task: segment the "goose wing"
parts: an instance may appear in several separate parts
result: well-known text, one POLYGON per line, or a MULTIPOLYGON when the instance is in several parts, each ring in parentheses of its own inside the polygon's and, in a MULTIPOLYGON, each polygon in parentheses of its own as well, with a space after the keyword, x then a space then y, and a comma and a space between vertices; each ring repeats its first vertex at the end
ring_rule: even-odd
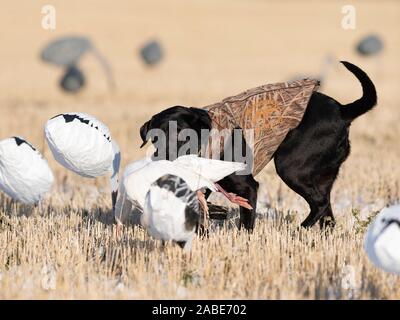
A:
POLYGON ((220 160, 203 158, 196 155, 186 155, 179 157, 172 162, 187 168, 192 171, 210 180, 215 182, 220 180, 229 175, 235 172, 243 170, 246 168, 246 164, 242 163, 224 161, 220 160))
POLYGON ((133 163, 127 167, 124 173, 123 181, 129 200, 138 202, 143 208, 146 195, 152 183, 164 175, 169 174, 180 177, 185 180, 191 190, 195 191, 204 188, 208 188, 213 191, 216 191, 213 181, 205 177, 183 165, 166 160, 150 161, 143 159, 137 163, 133 163))

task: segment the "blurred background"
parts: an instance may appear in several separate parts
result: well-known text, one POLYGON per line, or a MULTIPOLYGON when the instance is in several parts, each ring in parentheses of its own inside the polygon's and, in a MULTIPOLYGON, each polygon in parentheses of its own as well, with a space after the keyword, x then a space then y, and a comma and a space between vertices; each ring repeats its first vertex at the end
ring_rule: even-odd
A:
MULTIPOLYGON (((380 102, 376 109, 355 122, 351 133, 354 156, 345 164, 352 167, 352 181, 357 180, 364 186, 361 173, 367 173, 369 179, 375 167, 381 165, 383 153, 389 181, 397 171, 400 149, 398 141, 399 132, 400 46, 400 1, 334 1, 190 0, 114 0, 87 0, 17 1, 3 0, 0 15, 0 111, 0 139, 15 135, 21 135, 43 150, 43 125, 47 119, 61 112, 78 111, 93 114, 109 126, 113 136, 122 147, 123 163, 139 158, 145 152, 139 149, 139 127, 153 114, 173 105, 201 107, 259 85, 289 80, 302 76, 323 77, 322 91, 345 104, 362 96, 359 82, 337 61, 346 60, 355 63, 367 72, 377 86, 380 102), (63 91, 59 83, 65 72, 64 68, 47 63, 41 59, 41 52, 50 42, 66 36, 86 37, 107 62, 113 75, 114 87, 110 86, 102 66, 94 54, 87 52, 80 57, 78 66, 85 78, 84 86, 74 93, 63 91), (360 41, 373 34, 378 40, 378 49, 370 54, 361 54, 357 47, 360 41), (343 6, 350 4, 355 8, 355 29, 342 28, 343 6), (46 15, 41 9, 46 5, 53 5, 56 15, 55 30, 43 28, 42 21, 46 15), (146 64, 146 45, 152 42, 156 57, 153 65, 146 64)), ((269 165, 265 172, 275 174, 269 165)), ((43 152, 50 158, 48 149, 43 152)))

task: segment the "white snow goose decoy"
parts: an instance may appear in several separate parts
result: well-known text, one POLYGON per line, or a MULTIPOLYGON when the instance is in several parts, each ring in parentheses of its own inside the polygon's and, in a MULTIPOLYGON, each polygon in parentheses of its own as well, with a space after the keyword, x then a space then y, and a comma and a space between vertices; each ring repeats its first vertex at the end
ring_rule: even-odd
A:
MULTIPOLYGON (((203 158, 196 155, 184 155, 173 161, 165 160, 152 161, 151 156, 134 162, 127 166, 125 170, 120 188, 120 195, 117 202, 115 212, 115 218, 117 222, 117 226, 120 228, 131 210, 132 203, 134 203, 143 209, 145 207, 146 197, 153 183, 163 176, 168 175, 176 176, 182 179, 187 185, 191 191, 196 192, 204 212, 207 214, 207 204, 202 189, 206 188, 223 193, 231 202, 238 204, 247 208, 251 208, 247 200, 232 193, 228 193, 220 186, 216 182, 233 173, 239 171, 244 170, 246 165, 242 163, 229 162, 203 158)), ((166 209, 173 207, 170 204, 166 209)), ((142 214, 142 220, 146 218, 142 214)))
POLYGON ((398 274, 400 275, 400 205, 396 205, 390 207, 384 208, 377 216, 369 228, 365 238, 365 249, 369 258, 374 265, 388 272, 398 274))
POLYGON ((0 189, 14 200, 27 204, 34 204, 39 202, 43 199, 44 195, 50 191, 54 180, 53 174, 47 162, 39 152, 29 143, 21 137, 13 137, 0 141, 0 189))
POLYGON ((112 206, 114 211, 118 190, 118 175, 121 158, 119 147, 112 139, 108 127, 94 117, 83 113, 65 113, 56 116, 47 121, 45 128, 45 137, 54 157, 61 165, 83 177, 95 178, 111 173, 110 181, 111 185, 112 206))

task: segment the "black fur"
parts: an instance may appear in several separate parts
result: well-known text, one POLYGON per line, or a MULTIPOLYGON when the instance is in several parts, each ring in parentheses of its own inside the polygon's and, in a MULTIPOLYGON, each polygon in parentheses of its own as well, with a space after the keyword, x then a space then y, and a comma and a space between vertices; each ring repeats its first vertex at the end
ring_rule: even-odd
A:
POLYGON ((186 206, 185 211, 185 226, 186 230, 190 231, 191 230, 197 226, 199 221, 199 215, 192 207, 188 206, 186 206))
POLYGON ((183 249, 186 244, 186 241, 178 241, 176 242, 179 247, 183 249))
POLYGON ((310 206, 310 214, 301 224, 305 227, 311 227, 319 220, 321 227, 334 225, 334 219, 331 206, 330 195, 333 184, 336 179, 340 167, 350 153, 349 128, 352 120, 370 110, 377 102, 376 90, 370 79, 361 69, 347 62, 342 62, 361 82, 363 90, 363 97, 347 105, 342 105, 335 100, 319 92, 315 92, 311 98, 303 118, 299 126, 290 131, 275 153, 274 158, 277 173, 288 186, 304 198, 310 206))
MULTIPOLYGON (((310 227, 319 221, 321 227, 334 226, 335 222, 331 207, 330 194, 334 182, 341 166, 350 153, 349 128, 352 121, 359 116, 371 110, 377 101, 375 86, 366 74, 356 66, 348 62, 342 62, 346 68, 357 77, 363 87, 363 97, 346 105, 341 104, 332 98, 319 92, 314 92, 310 100, 303 118, 299 125, 288 133, 286 137, 274 154, 274 159, 277 173, 288 186, 304 198, 310 206, 310 215, 302 222, 302 227, 310 227)), ((200 109, 180 107, 172 107, 156 115, 142 126, 141 131, 142 140, 147 131, 153 128, 159 128, 168 134, 168 121, 175 119, 178 123, 178 130, 185 128, 192 128, 198 131, 211 128, 211 122, 206 112, 200 109)), ((225 178, 219 182, 224 189, 237 194, 248 199, 254 210, 240 209, 240 223, 248 230, 253 230, 255 221, 258 183, 252 175, 244 176, 234 174, 225 178)))
MULTIPOLYGON (((169 121, 176 121, 178 134, 181 129, 189 128, 194 129, 199 137, 201 136, 201 129, 211 129, 211 120, 205 110, 194 108, 189 108, 180 106, 176 106, 167 109, 154 116, 140 128, 140 134, 143 142, 141 146, 142 147, 146 144, 149 139, 151 139, 152 143, 157 142, 156 137, 151 136, 150 129, 160 129, 167 133, 169 128, 169 121)), ((168 159, 172 160, 176 159, 167 156, 170 154, 173 155, 177 155, 177 151, 188 141, 178 141, 177 146, 177 150, 170 150, 170 147, 168 143, 165 145, 165 149, 156 151, 156 155, 162 154, 166 154, 168 159)), ((198 149, 201 150, 200 139, 198 149)))

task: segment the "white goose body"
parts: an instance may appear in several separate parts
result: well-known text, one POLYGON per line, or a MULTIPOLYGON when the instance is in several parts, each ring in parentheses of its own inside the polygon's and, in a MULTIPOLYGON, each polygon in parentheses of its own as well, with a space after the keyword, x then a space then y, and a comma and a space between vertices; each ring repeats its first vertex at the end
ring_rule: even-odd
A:
POLYGON ((240 170, 243 170, 245 166, 243 163, 227 162, 219 160, 206 159, 195 155, 184 155, 173 161, 165 160, 152 161, 151 156, 134 162, 128 165, 125 170, 123 176, 123 184, 128 196, 129 200, 138 202, 143 209, 146 195, 152 183, 164 175, 169 174, 177 176, 183 179, 194 192, 203 188, 208 188, 212 191, 217 191, 214 182, 221 180, 226 176, 240 170))
POLYGON ((106 175, 111 173, 111 182, 113 205, 114 207, 115 203, 116 193, 118 189, 118 174, 120 162, 120 153, 118 145, 112 139, 108 127, 94 117, 83 113, 66 113, 55 116, 46 122, 45 129, 45 137, 55 159, 62 165, 68 169, 84 177, 94 178, 106 175))
POLYGON ((50 191, 54 181, 54 176, 47 162, 39 152, 30 144, 22 138, 18 137, 13 137, 0 141, 0 189, 13 199, 26 204, 33 204, 38 202, 50 191))
POLYGON ((400 205, 384 208, 377 216, 368 229, 365 239, 365 249, 368 256, 374 265, 388 272, 398 274, 400 275, 400 205))
POLYGON ((166 241, 171 240, 176 242, 186 249, 190 249, 192 240, 195 233, 196 225, 199 219, 199 204, 196 192, 191 190, 184 180, 176 176, 167 174, 156 180, 151 186, 147 193, 143 213, 141 220, 142 226, 146 228, 149 234, 154 238, 166 241))
POLYGON ((136 203, 143 209, 145 205, 146 196, 152 184, 158 179, 167 174, 176 176, 184 180, 185 182, 192 191, 196 191, 206 187, 212 191, 217 191, 216 187, 214 183, 237 171, 244 170, 246 164, 240 163, 201 158, 196 155, 184 155, 173 161, 165 160, 152 161, 151 156, 134 162, 128 165, 124 172, 120 190, 120 196, 117 202, 115 213, 115 217, 118 223, 122 224, 131 207, 125 205, 126 199, 131 203, 136 203))

